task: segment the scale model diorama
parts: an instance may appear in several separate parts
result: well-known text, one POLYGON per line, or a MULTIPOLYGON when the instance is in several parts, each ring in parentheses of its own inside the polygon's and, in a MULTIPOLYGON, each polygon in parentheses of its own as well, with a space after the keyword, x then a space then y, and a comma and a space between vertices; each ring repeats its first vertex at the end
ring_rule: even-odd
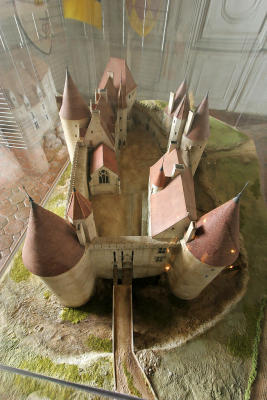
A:
POLYGON ((34 274, 39 276, 55 294, 63 305, 76 307, 86 303, 92 295, 96 278, 121 279, 123 270, 131 268, 133 278, 152 277, 168 270, 169 283, 173 294, 183 299, 194 299, 226 267, 234 263, 239 254, 239 195, 197 219, 193 177, 198 165, 210 134, 208 96, 204 98, 195 111, 191 111, 185 81, 181 84, 176 93, 171 93, 168 106, 165 111, 170 127, 169 139, 166 153, 150 168, 148 187, 147 210, 147 235, 110 237, 98 235, 99 228, 95 221, 92 199, 107 195, 121 196, 124 189, 120 183, 120 154, 127 145, 127 126, 131 121, 131 110, 136 98, 137 86, 124 59, 110 58, 95 94, 95 101, 88 107, 67 71, 60 116, 71 160, 73 165, 70 187, 70 196, 65 219, 61 218, 32 201, 27 234, 23 250, 23 260, 26 267, 34 274))
MULTIPOLYGON (((167 150, 163 156, 145 159, 147 166, 140 169, 140 158, 136 161, 135 149, 150 157, 152 153, 151 144, 156 141, 151 134, 151 142, 147 147, 133 144, 140 139, 140 132, 134 131, 127 135, 127 127, 133 127, 133 121, 147 116, 138 114, 136 99, 137 86, 124 59, 110 58, 95 94, 95 99, 88 108, 67 70, 60 116, 72 166, 65 220, 40 206, 30 196, 31 210, 22 255, 25 266, 44 281, 65 307, 78 307, 85 304, 94 295, 97 279, 113 280, 113 310, 112 329, 115 387, 120 392, 135 394, 153 400, 156 396, 134 353, 133 340, 132 278, 151 278, 166 273, 172 294, 181 299, 193 300, 227 267, 233 268, 233 264, 239 256, 239 202, 241 193, 198 219, 193 177, 198 166, 210 134, 208 99, 207 95, 193 112, 190 108, 186 82, 182 83, 175 94, 171 93, 168 105, 162 118, 165 129, 169 134, 167 150), (128 369, 138 391, 132 392, 128 369), (147 163, 153 159, 154 165, 147 163)), ((145 119, 146 130, 157 129, 153 121, 145 119)), ((145 130, 141 135, 143 141, 149 140, 145 130)))

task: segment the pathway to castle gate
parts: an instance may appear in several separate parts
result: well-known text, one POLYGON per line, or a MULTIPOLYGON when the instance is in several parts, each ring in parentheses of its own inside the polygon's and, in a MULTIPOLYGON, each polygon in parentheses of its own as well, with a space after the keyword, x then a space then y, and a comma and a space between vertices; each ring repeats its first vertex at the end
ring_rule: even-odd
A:
POLYGON ((133 330, 132 307, 132 286, 128 284, 120 284, 113 287, 113 335, 114 361, 116 390, 122 393, 135 395, 147 400, 156 400, 148 381, 133 351, 133 330))

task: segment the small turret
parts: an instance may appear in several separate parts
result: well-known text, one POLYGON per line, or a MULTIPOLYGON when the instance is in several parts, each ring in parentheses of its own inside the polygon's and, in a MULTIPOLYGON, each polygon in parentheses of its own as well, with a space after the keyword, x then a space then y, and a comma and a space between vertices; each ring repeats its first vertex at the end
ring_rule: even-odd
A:
POLYGON ((169 102, 167 108, 166 106, 165 112, 170 115, 172 115, 175 111, 181 102, 183 98, 187 91, 187 87, 186 80, 184 80, 178 88, 175 94, 172 92, 170 92, 169 102))
POLYGON ((87 199, 79 192, 74 189, 72 193, 67 211, 67 216, 70 222, 75 226, 77 235, 79 240, 80 244, 84 245, 93 240, 97 236, 96 229, 91 202, 87 199))
POLYGON ((81 246, 79 242, 74 228, 68 222, 51 212, 38 205, 32 200, 30 200, 31 208, 27 231, 22 253, 23 261, 28 270, 42 279, 55 294, 63 305, 72 306, 78 306, 84 304, 89 298, 92 292, 94 284, 94 280, 92 272, 87 268, 85 247, 81 246))
POLYGON ((186 93, 177 107, 173 114, 173 118, 170 132, 168 144, 167 151, 169 151, 173 150, 172 142, 176 142, 177 144, 177 148, 179 148, 187 119, 190 107, 187 93, 186 93))
POLYGON ((91 114, 89 109, 86 103, 79 92, 72 79, 67 69, 63 95, 63 99, 61 108, 59 113, 61 120, 68 149, 71 161, 72 161, 75 147, 77 141, 80 137, 80 130, 83 130, 87 128, 91 118, 91 114))
POLYGON ((184 133, 182 137, 181 146, 183 157, 187 166, 191 167, 192 173, 194 175, 208 140, 210 134, 209 119, 208 96, 207 94, 198 107, 195 113, 189 110, 188 118, 185 127, 184 133))
POLYGON ((196 298, 207 285, 226 267, 234 263, 239 255, 240 244, 239 243, 239 203, 240 193, 239 195, 201 217, 197 223, 193 226, 189 226, 190 232, 186 232, 183 240, 181 240, 181 250, 176 259, 172 270, 169 275, 170 285, 175 295, 184 299, 191 299, 196 298))

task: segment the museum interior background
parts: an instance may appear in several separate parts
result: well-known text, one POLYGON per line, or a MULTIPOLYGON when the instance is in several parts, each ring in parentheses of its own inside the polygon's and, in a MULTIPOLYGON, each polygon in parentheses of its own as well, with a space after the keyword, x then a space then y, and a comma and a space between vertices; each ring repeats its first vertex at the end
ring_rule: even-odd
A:
POLYGON ((125 58, 138 86, 138 100, 149 99, 168 101, 170 91, 175 91, 182 80, 186 79, 194 104, 198 104, 208 90, 210 114, 238 129, 249 134, 254 140, 260 165, 261 190, 267 202, 267 37, 266 0, 102 0, 99 14, 93 19, 76 16, 60 0, 0 0, 1 9, 0 18, 0 227, 0 268, 4 268, 14 254, 25 232, 29 213, 29 207, 23 185, 37 202, 44 203, 49 196, 57 180, 69 163, 68 154, 58 115, 57 97, 63 93, 66 67, 68 68, 80 92, 87 101, 92 98, 109 57, 125 58))

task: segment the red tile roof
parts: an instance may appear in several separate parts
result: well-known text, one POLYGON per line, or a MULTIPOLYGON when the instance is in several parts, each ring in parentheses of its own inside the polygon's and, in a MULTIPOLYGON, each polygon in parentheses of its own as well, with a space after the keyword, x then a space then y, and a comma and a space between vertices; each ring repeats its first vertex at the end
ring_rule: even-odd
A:
POLYGON ((192 254, 198 259, 204 263, 214 266, 227 266, 232 264, 238 257, 240 245, 239 244, 239 202, 232 199, 201 217, 196 226, 197 227, 195 239, 188 243, 187 242, 187 247, 192 254))
POLYGON ((79 92, 70 75, 68 71, 66 71, 66 77, 63 95, 63 99, 61 108, 59 114, 61 117, 67 120, 79 120, 87 117, 90 118, 91 114, 89 109, 86 103, 79 92))
POLYGON ((158 192, 151 195, 150 199, 151 215, 151 235, 154 236, 166 230, 174 225, 188 216, 192 220, 196 220, 196 210, 194 189, 194 185, 192 175, 190 169, 186 168, 183 173, 175 177, 165 188, 158 192))
POLYGON ((200 141, 207 140, 210 134, 209 119, 208 94, 202 101, 198 107, 196 113, 194 117, 193 122, 189 131, 186 136, 191 139, 193 141, 200 141))
POLYGON ((166 186, 168 180, 165 175, 164 173, 163 166, 163 157, 162 157, 151 167, 150 168, 150 186, 154 185, 161 188, 166 186))
POLYGON ((68 222, 51 212, 32 202, 32 204, 27 231, 22 253, 23 261, 26 267, 34 274, 43 277, 56 276, 69 270, 75 266, 84 254, 84 247, 80 245, 74 228, 68 222))
POLYGON ((184 164, 180 150, 175 149, 168 153, 165 153, 154 165, 150 167, 150 185, 154 184, 154 185, 159 187, 163 187, 168 183, 169 179, 172 175, 174 165, 177 164, 184 164), (161 186, 158 185, 159 181, 163 185, 161 186), (163 166, 163 172, 161 169, 163 166))
POLYGON ((90 174, 91 174, 103 167, 103 166, 109 169, 116 174, 119 174, 116 156, 114 151, 104 144, 101 144, 97 146, 93 152, 91 160, 90 170, 90 174))
POLYGON ((74 190, 71 195, 67 211, 67 216, 69 216, 72 220, 73 221, 87 218, 91 213, 92 211, 92 205, 90 201, 86 198, 78 191, 74 190))
POLYGON ((120 82, 122 81, 122 85, 125 89, 125 93, 126 95, 136 88, 137 86, 134 80, 125 60, 124 59, 116 58, 111 57, 108 62, 99 85, 99 89, 104 89, 106 85, 107 81, 109 77, 107 72, 113 72, 113 79, 114 87, 118 90, 120 86, 120 82))

